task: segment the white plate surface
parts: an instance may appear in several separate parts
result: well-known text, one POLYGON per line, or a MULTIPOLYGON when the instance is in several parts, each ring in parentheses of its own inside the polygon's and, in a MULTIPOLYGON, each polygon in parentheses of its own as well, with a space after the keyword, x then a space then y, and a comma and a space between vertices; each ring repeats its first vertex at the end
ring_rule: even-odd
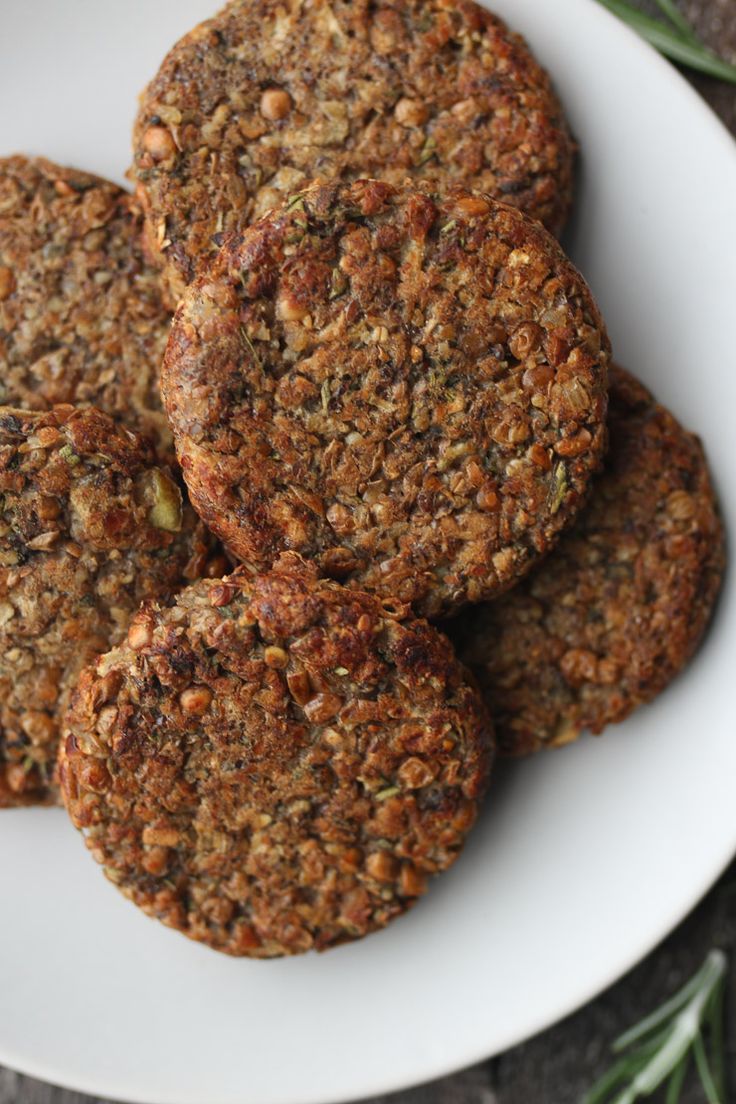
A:
MULTIPOLYGON (((732 667, 736 644, 736 595, 729 585, 706 645, 688 672, 658 702, 606 737, 507 770, 490 795, 486 813, 461 860, 409 917, 358 945, 290 961, 252 963, 219 957, 148 920, 113 891, 59 811, 16 811, 0 814, 0 1061, 40 1077, 107 1097, 157 1104, 324 1104, 393 1089, 448 1072, 510 1046, 568 1013, 618 977, 667 933, 707 889, 736 849, 736 700, 732 667)), ((736 285, 736 153, 728 134, 673 70, 591 0, 496 0, 495 8, 527 36, 554 76, 584 151, 582 185, 569 247, 600 300, 618 353, 707 444, 729 524, 736 518, 734 296, 736 285)), ((0 154, 22 149, 123 179, 136 95, 176 37, 212 11, 208 0, 0 0, 0 154)))

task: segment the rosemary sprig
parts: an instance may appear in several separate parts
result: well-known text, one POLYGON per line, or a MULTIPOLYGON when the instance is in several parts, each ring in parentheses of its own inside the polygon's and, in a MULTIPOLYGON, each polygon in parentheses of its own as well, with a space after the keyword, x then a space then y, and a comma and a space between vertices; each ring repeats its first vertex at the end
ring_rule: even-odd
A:
POLYGON ((673 0, 656 0, 657 5, 667 18, 680 33, 684 37, 696 45, 699 45, 697 37, 687 20, 682 13, 673 0))
POLYGON ((723 1042, 723 1001, 727 964, 726 956, 719 950, 712 950, 698 971, 679 992, 614 1042, 612 1051, 621 1056, 584 1098, 583 1104, 632 1104, 641 1098, 650 1096, 667 1081, 666 1104, 679 1104, 692 1055, 708 1104, 726 1104, 724 1077, 723 1042))
POLYGON ((736 84, 736 66, 720 58, 701 42, 672 0, 656 0, 658 6, 668 20, 669 25, 638 10, 625 0, 598 0, 607 8, 630 26, 662 53, 674 61, 719 79, 736 84))

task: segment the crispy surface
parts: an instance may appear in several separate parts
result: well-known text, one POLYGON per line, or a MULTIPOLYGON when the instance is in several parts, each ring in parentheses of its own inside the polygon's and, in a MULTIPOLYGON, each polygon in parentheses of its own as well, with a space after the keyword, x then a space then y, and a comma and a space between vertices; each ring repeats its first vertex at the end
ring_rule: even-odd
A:
POLYGON ((376 598, 318 578, 314 569, 294 555, 285 557, 272 573, 254 578, 243 569, 222 581, 203 581, 184 590, 167 610, 150 602, 133 621, 127 641, 84 672, 69 715, 69 731, 59 768, 68 811, 111 881, 146 912, 191 937, 229 954, 268 957, 319 949, 367 934, 406 910, 425 889, 426 878, 452 864, 475 817, 491 762, 491 725, 477 691, 471 688, 446 638, 403 608, 388 608, 376 598))
POLYGON ((48 414, 1 407, 0 422, 0 806, 46 802, 56 797, 53 774, 61 717, 81 667, 121 638, 132 614, 144 598, 167 594, 200 574, 209 545, 190 507, 183 509, 181 492, 169 470, 158 462, 148 441, 116 426, 110 418, 93 408, 58 407, 48 414))
POLYGON ((170 444, 170 436, 161 407, 158 377, 170 320, 162 305, 158 273, 144 262, 141 251, 142 216, 132 197, 111 183, 73 169, 62 168, 47 161, 16 156, 0 160, 0 403, 41 411, 59 403, 94 404, 123 423, 170 444))
POLYGON ((597 734, 661 692, 691 657, 706 627, 720 584, 725 561, 724 536, 702 447, 631 375, 619 368, 613 368, 609 414, 610 450, 603 475, 595 484, 591 501, 548 559, 516 589, 495 602, 477 608, 448 628, 464 659, 473 669, 496 719, 500 750, 506 755, 520 755, 571 742, 586 728, 597 734))
POLYGON ((555 234, 561 231, 571 202, 573 146, 561 108, 545 75, 520 37, 509 32, 501 21, 468 0, 311 0, 239 0, 190 32, 173 48, 143 96, 134 136, 134 176, 147 213, 146 226, 149 252, 163 268, 174 305, 220 234, 259 217, 307 181, 375 177, 397 184, 409 176, 431 182, 440 192, 454 183, 493 194, 541 219, 555 234))
POLYGON ((266 570, 283 549, 297 550, 326 572, 358 586, 412 603, 424 617, 497 594, 525 572, 575 513, 603 449, 609 346, 602 321, 584 281, 541 225, 488 198, 458 193, 441 200, 369 180, 349 185, 316 185, 225 244, 214 265, 191 286, 175 319, 162 371, 162 389, 180 460, 195 508, 238 558, 266 570))

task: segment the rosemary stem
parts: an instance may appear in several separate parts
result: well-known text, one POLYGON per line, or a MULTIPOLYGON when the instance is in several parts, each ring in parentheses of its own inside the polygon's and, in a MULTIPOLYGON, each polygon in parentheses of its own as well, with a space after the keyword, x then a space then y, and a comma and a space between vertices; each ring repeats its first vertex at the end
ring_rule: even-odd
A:
POLYGON ((671 1077, 668 1086, 665 1104, 679 1104, 689 1064, 687 1056, 676 1068, 671 1077))
POLYGON ((677 1104, 681 1095, 689 1054, 693 1055, 709 1104, 725 1104, 720 1076, 722 1045, 718 1037, 721 1000, 724 988, 727 963, 725 953, 713 949, 693 978, 655 1012, 622 1036, 614 1045, 617 1051, 639 1044, 634 1050, 622 1056, 586 1096, 584 1104, 602 1104, 613 1091, 613 1104, 633 1104, 641 1097, 649 1097, 668 1079, 667 1104, 677 1104), (709 1031, 713 1054, 710 1060, 706 1051, 703 1036, 704 1029, 709 1031))
POLYGON ((619 17, 662 53, 674 61, 709 75, 736 84, 736 66, 723 60, 702 45, 694 38, 688 38, 669 28, 659 21, 648 16, 631 7, 625 0, 599 0, 606 8, 619 17))
POLYGON ((700 989, 674 1020, 670 1036, 663 1047, 635 1078, 631 1087, 633 1094, 624 1104, 633 1104, 638 1095, 652 1093, 685 1055, 700 1036, 700 1031, 705 1011, 711 1000, 713 993, 726 971, 726 958, 720 950, 710 952, 705 962, 700 989))
POLYGON ((701 1031, 699 1031, 694 1041, 693 1048, 695 1059, 702 1085, 705 1091, 708 1104, 724 1104, 720 1097, 714 1081, 710 1066, 703 1042, 701 1031))
POLYGON ((710 1036, 710 1049, 711 1053, 710 1064, 718 1096, 725 1102, 725 1072, 723 1026, 724 1018, 724 1006, 726 985, 724 977, 714 991, 709 1012, 710 1036))
POLYGON ((688 40, 695 45, 699 44, 696 34, 673 0, 656 0, 657 5, 673 26, 677 29, 681 36, 688 40))
POLYGON ((711 969, 707 958, 693 977, 671 998, 665 1002, 654 1012, 616 1039, 612 1048, 617 1053, 629 1048, 633 1044, 645 1038, 656 1028, 663 1024, 688 1003, 692 996, 700 990, 707 972, 711 969))

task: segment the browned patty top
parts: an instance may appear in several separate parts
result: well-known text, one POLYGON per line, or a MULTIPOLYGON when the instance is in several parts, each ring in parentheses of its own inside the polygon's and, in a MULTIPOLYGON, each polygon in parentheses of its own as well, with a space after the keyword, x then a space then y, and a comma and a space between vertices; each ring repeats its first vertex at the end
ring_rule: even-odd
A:
POLYGON ((700 441, 689 433, 628 373, 616 367, 612 372, 609 424, 611 443, 604 473, 595 484, 591 501, 548 559, 512 592, 469 613, 449 630, 476 674, 496 720, 500 748, 505 754, 518 755, 571 742, 585 729, 598 733, 608 724, 619 721, 660 692, 688 661, 702 636, 718 592, 724 565, 724 536, 700 441))
POLYGON ((93 404, 126 424, 171 444, 161 407, 158 372, 169 328, 169 316, 162 306, 158 273, 144 263, 141 250, 142 216, 132 197, 113 184, 77 170, 59 167, 46 160, 16 156, 0 160, 0 403, 42 411, 57 403, 93 404))
POLYGON ((58 407, 47 414, 0 407, 0 806, 47 801, 54 796, 52 780, 61 716, 82 666, 123 636, 129 619, 143 599, 168 593, 200 574, 208 548, 202 527, 189 507, 183 508, 181 491, 168 468, 159 463, 148 441, 123 429, 95 408, 58 407))
POLYGON ((185 36, 168 55, 143 97, 134 137, 134 176, 147 213, 148 248, 165 270, 172 302, 176 302, 222 233, 257 218, 311 179, 375 177, 399 184, 408 176, 429 181, 441 191, 453 184, 491 193, 541 219, 554 233, 561 231, 571 200, 573 146, 561 108, 548 79, 520 37, 509 32, 501 21, 469 0, 269 0, 238 0, 185 36))
POLYGON ((194 506, 241 560, 265 570, 285 548, 313 558, 323 571, 415 606, 428 617, 494 595, 526 571, 575 513, 603 449, 609 347, 603 323, 584 281, 540 224, 487 197, 457 193, 441 199, 371 180, 347 185, 315 185, 225 244, 215 263, 189 289, 173 325, 162 374, 163 395, 194 506))
POLYGON ((168 609, 148 603, 133 621, 126 641, 84 672, 69 717, 70 732, 59 766, 69 814, 110 879, 142 909, 190 937, 230 954, 268 957, 324 948, 378 929, 408 908, 425 889, 426 877, 452 864, 475 818, 490 764, 491 730, 486 712, 444 636, 403 609, 317 577, 315 569, 292 555, 284 558, 273 572, 255 578, 242 569, 223 581, 203 581, 185 589, 168 609))

